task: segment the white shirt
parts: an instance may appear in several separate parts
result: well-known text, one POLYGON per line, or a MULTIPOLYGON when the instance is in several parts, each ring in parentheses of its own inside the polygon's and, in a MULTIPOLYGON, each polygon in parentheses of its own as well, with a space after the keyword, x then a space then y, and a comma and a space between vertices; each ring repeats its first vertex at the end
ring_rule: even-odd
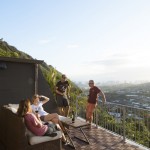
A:
POLYGON ((48 114, 46 111, 44 111, 42 104, 43 105, 42 101, 39 101, 38 105, 36 105, 32 104, 31 106, 33 111, 35 112, 37 109, 39 114, 41 116, 49 115, 48 114))

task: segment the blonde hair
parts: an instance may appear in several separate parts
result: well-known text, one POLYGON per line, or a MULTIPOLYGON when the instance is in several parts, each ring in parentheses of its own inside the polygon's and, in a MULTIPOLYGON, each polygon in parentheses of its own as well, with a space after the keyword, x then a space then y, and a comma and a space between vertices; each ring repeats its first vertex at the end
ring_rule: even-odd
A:
POLYGON ((33 95, 32 99, 31 103, 32 102, 33 105, 35 99, 39 97, 39 96, 40 95, 36 94, 34 95, 33 95))
POLYGON ((21 100, 19 104, 19 109, 18 107, 17 113, 19 117, 24 117, 29 110, 30 110, 30 106, 31 104, 29 99, 25 99, 27 100, 21 100))

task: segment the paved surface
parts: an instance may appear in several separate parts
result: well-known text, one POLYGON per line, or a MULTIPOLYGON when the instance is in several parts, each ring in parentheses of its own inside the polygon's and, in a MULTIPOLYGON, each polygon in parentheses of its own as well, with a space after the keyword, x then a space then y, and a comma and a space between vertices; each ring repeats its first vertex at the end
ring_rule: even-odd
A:
MULTIPOLYGON (((101 129, 98 129, 94 127, 91 128, 93 129, 84 129, 84 130, 86 134, 89 139, 90 143, 90 145, 86 143, 81 141, 78 139, 74 138, 74 135, 81 137, 83 139, 84 139, 78 130, 74 129, 75 130, 70 129, 70 133, 74 142, 76 149, 77 150, 146 150, 146 149, 138 147, 139 146, 132 145, 126 142, 123 142, 121 138, 121 137, 115 135, 110 133, 105 130, 101 129)), ((73 148, 67 145, 63 145, 63 150, 73 150, 73 148)))

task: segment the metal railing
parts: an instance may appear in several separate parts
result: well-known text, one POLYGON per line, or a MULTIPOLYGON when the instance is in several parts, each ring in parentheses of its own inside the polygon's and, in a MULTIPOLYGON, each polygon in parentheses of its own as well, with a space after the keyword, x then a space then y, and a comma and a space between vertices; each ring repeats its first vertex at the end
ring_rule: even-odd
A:
MULTIPOLYGON (((122 136, 123 140, 125 141, 126 138, 144 146, 150 148, 150 110, 149 110, 122 105, 114 103, 109 103, 107 102, 104 106, 100 101, 93 115, 93 122, 97 127, 99 126, 104 128, 121 136, 122 136)), ((77 115, 85 119, 85 108, 81 108, 76 104, 77 115)))

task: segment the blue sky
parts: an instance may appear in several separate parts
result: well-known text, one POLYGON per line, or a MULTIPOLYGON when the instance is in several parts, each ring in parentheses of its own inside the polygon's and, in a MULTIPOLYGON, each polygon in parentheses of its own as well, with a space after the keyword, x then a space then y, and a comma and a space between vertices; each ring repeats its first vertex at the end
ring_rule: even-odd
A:
POLYGON ((1 1, 0 18, 0 35, 3 40, 14 46, 18 49, 30 55, 35 59, 44 60, 47 64, 51 65, 61 72, 66 74, 68 78, 74 81, 88 81, 89 79, 93 79, 98 82, 113 81, 150 81, 150 4, 150 0, 73 0, 43 0, 45 1, 37 0, 7 0, 1 1))

